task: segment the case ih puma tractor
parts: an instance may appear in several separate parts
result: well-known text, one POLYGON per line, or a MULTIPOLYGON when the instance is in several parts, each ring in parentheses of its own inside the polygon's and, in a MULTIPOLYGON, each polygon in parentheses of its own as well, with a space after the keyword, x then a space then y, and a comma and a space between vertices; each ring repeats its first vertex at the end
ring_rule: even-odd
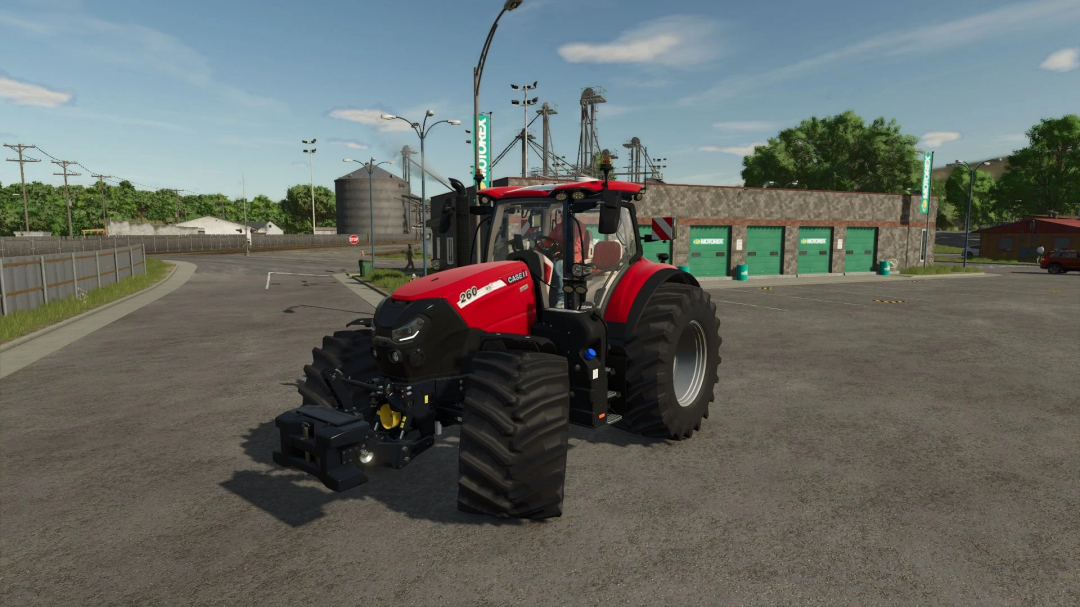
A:
POLYGON ((690 274, 643 258, 633 200, 641 200, 641 184, 604 180, 531 187, 497 187, 478 191, 478 205, 471 206, 464 186, 455 179, 456 208, 447 203, 440 231, 445 234, 456 214, 456 259, 465 264, 408 282, 379 304, 373 318, 352 321, 361 328, 335 332, 313 350, 314 362, 304 367, 303 405, 277 417, 281 448, 273 454, 276 463, 308 472, 333 491, 344 491, 366 482, 365 468, 380 466, 401 469, 429 448, 445 426, 460 424, 458 508, 464 512, 538 520, 561 515, 569 423, 593 428, 608 424, 644 436, 678 440, 689 438, 707 416, 717 378, 720 339, 715 305, 690 274), (481 263, 467 264, 476 253, 468 233, 469 213, 483 217, 477 228, 481 263))

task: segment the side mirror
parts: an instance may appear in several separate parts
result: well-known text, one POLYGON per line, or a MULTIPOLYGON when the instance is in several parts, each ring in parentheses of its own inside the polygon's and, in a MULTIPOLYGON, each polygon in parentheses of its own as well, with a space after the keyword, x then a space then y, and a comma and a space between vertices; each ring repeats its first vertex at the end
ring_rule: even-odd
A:
POLYGON ((619 205, 619 196, 618 192, 611 190, 605 190, 600 193, 601 202, 600 205, 600 213, 598 231, 602 234, 614 234, 618 231, 621 215, 621 209, 619 205))

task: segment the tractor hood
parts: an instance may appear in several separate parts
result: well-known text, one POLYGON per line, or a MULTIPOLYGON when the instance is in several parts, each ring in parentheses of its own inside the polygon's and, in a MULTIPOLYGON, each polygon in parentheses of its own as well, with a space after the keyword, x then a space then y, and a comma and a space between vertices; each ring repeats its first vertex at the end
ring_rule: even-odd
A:
POLYGON ((433 298, 446 300, 470 327, 484 331, 528 335, 531 327, 535 322, 537 301, 534 293, 533 280, 524 261, 500 261, 466 266, 447 270, 413 280, 398 288, 391 296, 391 300, 398 302, 413 302, 433 298))

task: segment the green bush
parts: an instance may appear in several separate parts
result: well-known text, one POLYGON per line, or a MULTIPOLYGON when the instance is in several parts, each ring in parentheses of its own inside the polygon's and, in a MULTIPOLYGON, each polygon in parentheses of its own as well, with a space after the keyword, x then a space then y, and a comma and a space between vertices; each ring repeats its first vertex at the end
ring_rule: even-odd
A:
POLYGON ((145 289, 164 278, 172 264, 153 258, 146 258, 146 274, 139 274, 123 279, 119 282, 83 292, 79 295, 53 301, 33 309, 16 311, 0 318, 0 343, 13 340, 22 336, 145 289))
POLYGON ((959 254, 963 247, 956 247, 952 246, 935 244, 934 247, 934 253, 955 254, 959 254))

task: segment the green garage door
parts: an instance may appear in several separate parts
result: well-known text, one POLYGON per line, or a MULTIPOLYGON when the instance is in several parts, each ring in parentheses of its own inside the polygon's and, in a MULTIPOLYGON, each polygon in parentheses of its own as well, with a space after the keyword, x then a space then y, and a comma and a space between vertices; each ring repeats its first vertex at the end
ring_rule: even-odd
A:
POLYGON ((869 272, 874 270, 876 247, 877 228, 849 227, 847 231, 845 251, 845 272, 869 272))
POLYGON ((797 267, 797 274, 826 273, 830 271, 830 256, 832 237, 832 229, 827 227, 799 227, 799 245, 797 267))
POLYGON ((658 262, 660 261, 657 256, 660 253, 665 253, 669 255, 667 263, 672 263, 671 254, 671 241, 644 242, 644 238, 652 234, 652 230, 651 225, 638 225, 639 233, 642 240, 643 252, 643 257, 651 261, 658 262))
POLYGON ((781 255, 783 239, 783 227, 747 227, 747 262, 749 275, 781 275, 781 255))
POLYGON ((719 277, 728 276, 730 243, 730 226, 691 226, 689 232, 690 243, 689 248, 690 257, 689 262, 690 273, 695 276, 702 277, 719 277))

